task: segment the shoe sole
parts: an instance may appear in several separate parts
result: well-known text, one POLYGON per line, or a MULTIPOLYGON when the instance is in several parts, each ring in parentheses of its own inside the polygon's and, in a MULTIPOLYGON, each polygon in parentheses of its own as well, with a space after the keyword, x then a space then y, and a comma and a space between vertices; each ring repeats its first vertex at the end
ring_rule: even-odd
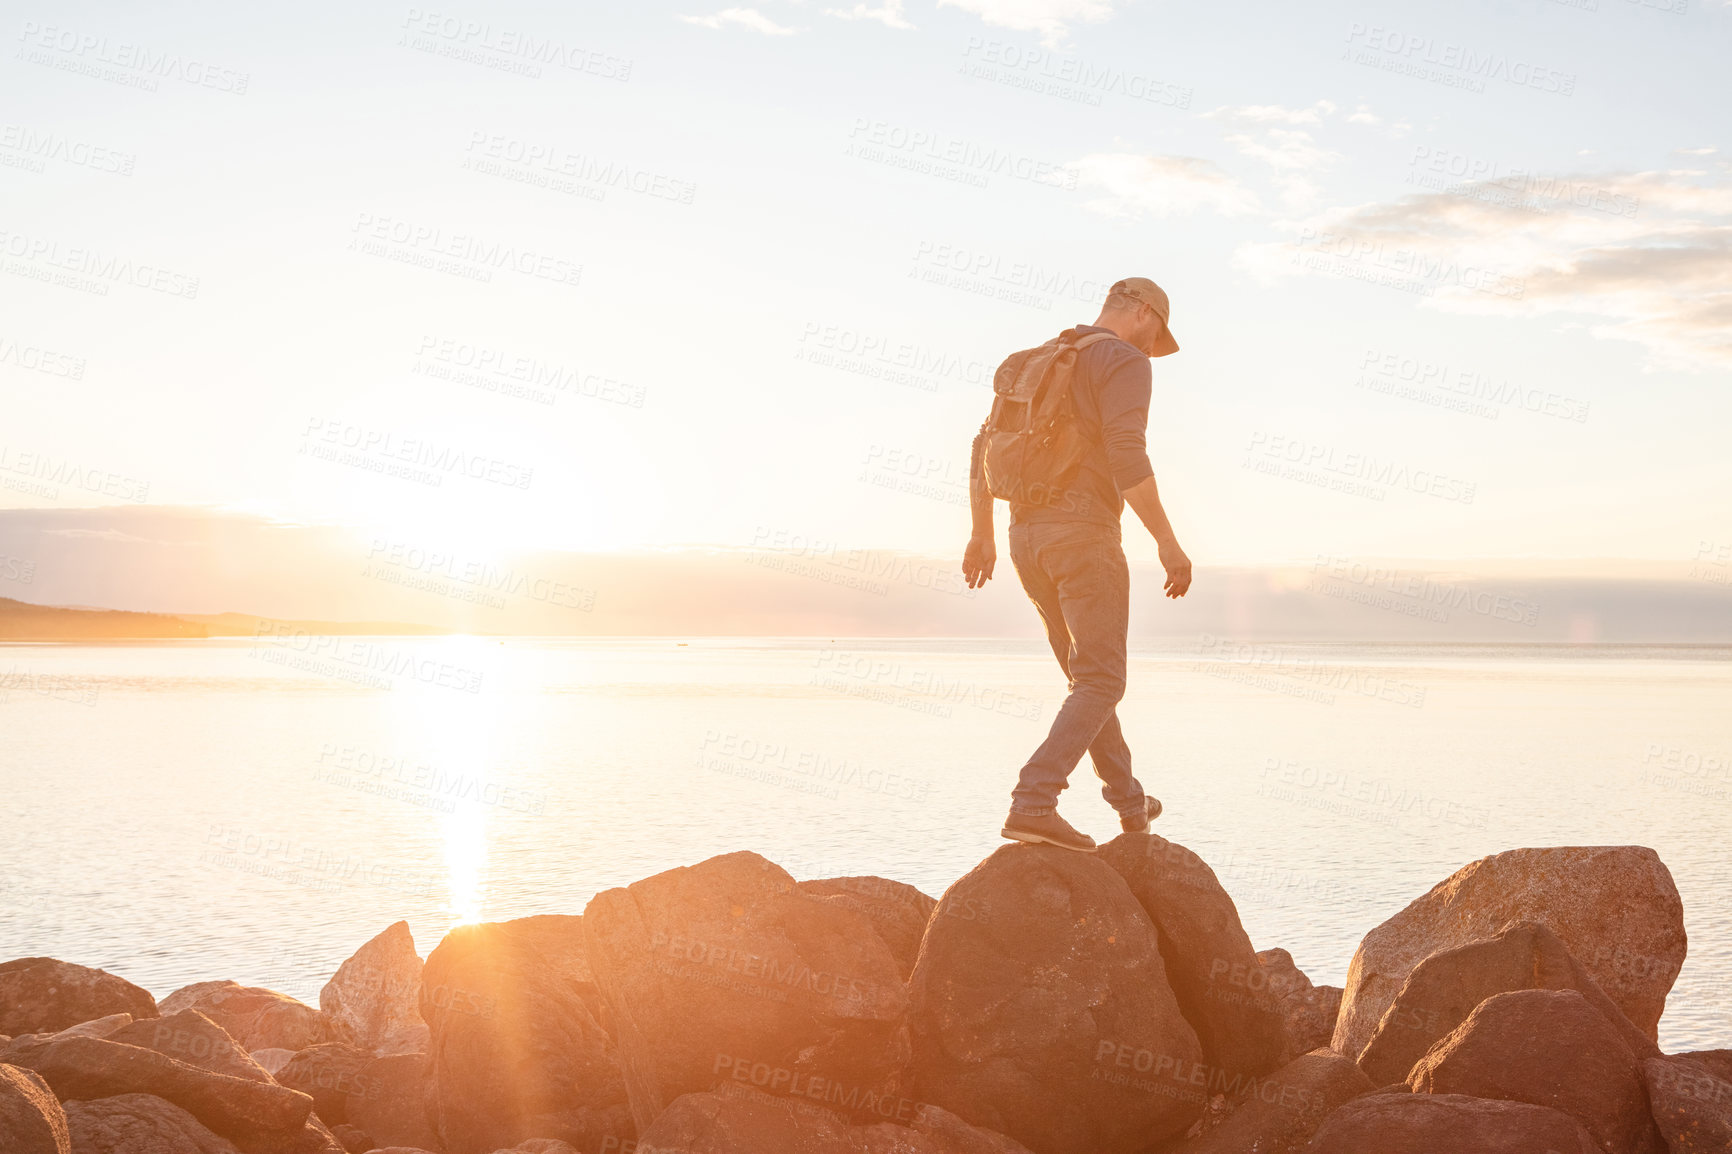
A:
POLYGON ((1099 849, 1095 844, 1085 846, 1066 843, 1035 832, 1015 830, 1005 826, 1001 831, 1001 837, 1027 844, 1046 844, 1075 852, 1094 853, 1099 849))

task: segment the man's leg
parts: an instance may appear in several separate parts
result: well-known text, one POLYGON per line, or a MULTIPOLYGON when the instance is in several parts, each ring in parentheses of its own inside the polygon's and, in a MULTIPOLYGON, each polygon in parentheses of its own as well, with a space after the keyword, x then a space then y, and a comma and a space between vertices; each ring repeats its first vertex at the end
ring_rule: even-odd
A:
POLYGON ((1142 812, 1142 790, 1131 773, 1129 753, 1114 711, 1124 692, 1128 619, 1128 573, 1115 531, 1092 525, 1039 525, 1014 527, 1011 536, 1012 562, 1047 626, 1048 640, 1071 686, 1045 741, 1023 768, 1013 799, 1013 811, 1035 816, 1052 812, 1071 772, 1087 749, 1104 784, 1103 794, 1121 813, 1142 812))
MULTIPOLYGON (((1130 753, 1114 707, 1088 747, 1088 753, 1096 774, 1103 782, 1102 795, 1121 815, 1141 812, 1144 792, 1132 773, 1130 753)), ((1069 684, 1073 638, 1064 618, 1058 587, 1032 563, 1017 569, 1019 577, 1042 619, 1050 646, 1069 684)), ((1016 566, 1016 549, 1012 547, 1012 562, 1016 566)), ((1058 791, 1066 787, 1061 782, 1058 791)))

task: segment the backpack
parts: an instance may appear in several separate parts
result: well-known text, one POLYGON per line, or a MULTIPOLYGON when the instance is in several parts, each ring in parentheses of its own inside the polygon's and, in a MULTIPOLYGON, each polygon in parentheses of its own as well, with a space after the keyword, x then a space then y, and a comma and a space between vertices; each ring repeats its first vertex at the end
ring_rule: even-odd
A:
POLYGON ((985 425, 984 472, 988 492, 996 498, 1027 505, 1059 504, 1089 450, 1097 444, 1082 429, 1073 404, 1072 385, 1080 350, 1100 341, 1121 339, 1111 333, 1078 334, 1075 329, 1069 329, 1043 345, 1013 353, 995 371, 993 403, 985 425))

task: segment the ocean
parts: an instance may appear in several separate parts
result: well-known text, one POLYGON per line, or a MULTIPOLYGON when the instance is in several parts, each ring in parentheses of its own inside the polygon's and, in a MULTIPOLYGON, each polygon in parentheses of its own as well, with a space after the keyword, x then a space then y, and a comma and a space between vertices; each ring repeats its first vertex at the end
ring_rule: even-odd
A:
MULTIPOLYGON (((341 961, 389 923, 406 918, 424 955, 455 923, 580 911, 597 891, 718 854, 749 848, 803 878, 871 874, 907 881, 935 897, 994 849, 1016 770, 1045 733, 1065 689, 1051 654, 1036 643, 970 640, 317 638, 291 634, 262 640, 0 647, 0 959, 45 954, 117 972, 161 996, 191 981, 231 977, 310 1000, 341 961)), ((1642 843, 1660 852, 1682 892, 1691 950, 1659 1030, 1667 1051, 1732 1044, 1732 648, 1673 646, 1234 646, 1208 639, 1134 653, 1121 718, 1141 780, 1167 807, 1155 830, 1203 855, 1232 894, 1256 948, 1285 947, 1315 983, 1341 984, 1359 938, 1462 865, 1493 852, 1527 846, 1642 843)), ((1084 760, 1060 809, 1103 842, 1118 830, 1084 760)))

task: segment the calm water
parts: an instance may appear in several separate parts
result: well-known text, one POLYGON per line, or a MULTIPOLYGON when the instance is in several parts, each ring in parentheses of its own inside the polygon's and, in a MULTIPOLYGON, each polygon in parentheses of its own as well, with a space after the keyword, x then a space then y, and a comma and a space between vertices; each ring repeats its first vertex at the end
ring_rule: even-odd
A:
MULTIPOLYGON (((344 639, 336 650, 242 642, 0 648, 0 959, 41 953, 115 970, 162 995, 189 981, 227 977, 309 999, 354 947, 395 919, 407 918, 423 954, 458 920, 580 911, 596 891, 736 848, 756 849, 802 878, 869 872, 909 881, 935 896, 994 848, 1015 769, 1044 733, 1064 688, 1048 653, 1015 642, 527 641, 344 639)), ((1315 981, 1340 984, 1359 937, 1463 863, 1506 847, 1640 842, 1658 849, 1682 891, 1692 949, 1660 1029, 1668 1050, 1732 1045, 1732 650, 1436 647, 1293 649, 1213 655, 1178 649, 1136 653, 1122 719, 1143 780, 1168 806, 1160 831, 1205 855, 1232 891, 1256 947, 1286 946, 1315 981)), ((1100 838, 1117 830, 1085 764, 1063 802, 1068 817, 1100 838)))

